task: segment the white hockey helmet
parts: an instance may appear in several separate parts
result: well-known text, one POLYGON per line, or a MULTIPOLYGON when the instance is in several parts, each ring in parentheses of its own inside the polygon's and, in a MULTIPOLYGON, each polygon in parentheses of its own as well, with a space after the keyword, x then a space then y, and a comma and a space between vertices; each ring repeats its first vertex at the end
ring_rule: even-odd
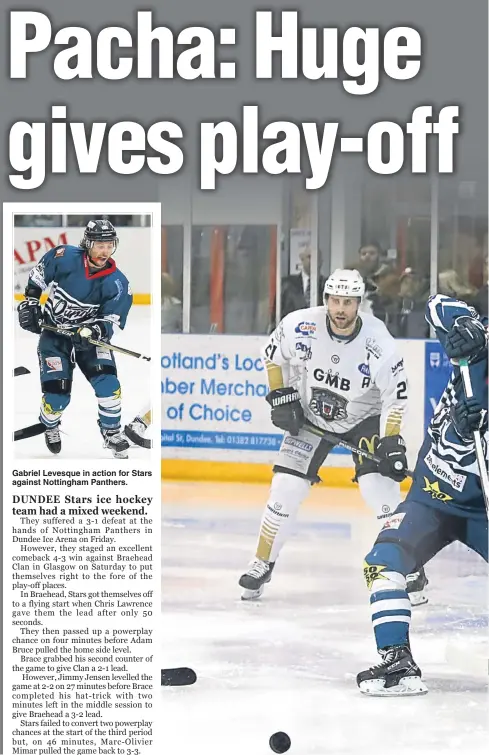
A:
POLYGON ((326 302, 328 296, 337 296, 362 299, 365 293, 365 285, 362 277, 357 270, 337 269, 329 276, 325 283, 323 294, 324 301, 326 302))

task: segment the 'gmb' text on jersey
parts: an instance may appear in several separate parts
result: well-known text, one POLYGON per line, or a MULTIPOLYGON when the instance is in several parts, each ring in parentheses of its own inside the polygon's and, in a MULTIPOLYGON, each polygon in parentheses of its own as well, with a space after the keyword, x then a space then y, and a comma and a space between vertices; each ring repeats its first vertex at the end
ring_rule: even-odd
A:
POLYGON ((313 373, 314 379, 325 384, 327 386, 338 389, 345 392, 350 390, 351 384, 349 379, 340 376, 338 372, 333 373, 331 369, 325 372, 322 368, 316 368, 313 373))

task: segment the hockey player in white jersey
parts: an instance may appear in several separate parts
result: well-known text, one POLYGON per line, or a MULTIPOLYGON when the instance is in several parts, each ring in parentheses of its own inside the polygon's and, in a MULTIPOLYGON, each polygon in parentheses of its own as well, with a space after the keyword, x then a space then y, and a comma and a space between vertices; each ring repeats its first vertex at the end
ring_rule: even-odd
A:
MULTIPOLYGON (((374 453, 382 459, 379 465, 362 457, 354 457, 356 480, 363 498, 379 519, 387 518, 401 500, 400 483, 407 475, 406 447, 400 431, 407 404, 408 386, 403 360, 399 354, 396 342, 382 322, 371 314, 359 311, 365 289, 363 279, 356 270, 336 270, 324 284, 324 306, 298 310, 287 315, 272 334, 263 352, 270 390, 267 400, 271 407, 272 423, 286 432, 274 466, 270 493, 262 519, 256 555, 248 570, 239 580, 244 600, 257 599, 270 579, 280 550, 293 529, 300 505, 308 495, 311 485, 319 481, 318 471, 334 445, 320 436, 318 429, 323 429, 356 446, 374 453)), ((412 604, 427 602, 422 591, 427 582, 424 573, 415 573, 408 582, 412 604)))

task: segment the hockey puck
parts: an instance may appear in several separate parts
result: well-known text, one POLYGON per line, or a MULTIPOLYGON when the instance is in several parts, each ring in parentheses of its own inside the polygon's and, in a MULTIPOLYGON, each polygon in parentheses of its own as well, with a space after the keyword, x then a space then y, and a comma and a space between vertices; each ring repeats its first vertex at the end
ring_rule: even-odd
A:
POLYGON ((161 669, 161 686, 188 686, 194 684, 197 679, 196 673, 193 669, 185 667, 179 667, 175 668, 161 669))
POLYGON ((291 740, 289 736, 284 732, 276 732, 271 736, 269 741, 269 745, 273 752, 278 753, 284 753, 288 751, 291 745, 291 740))

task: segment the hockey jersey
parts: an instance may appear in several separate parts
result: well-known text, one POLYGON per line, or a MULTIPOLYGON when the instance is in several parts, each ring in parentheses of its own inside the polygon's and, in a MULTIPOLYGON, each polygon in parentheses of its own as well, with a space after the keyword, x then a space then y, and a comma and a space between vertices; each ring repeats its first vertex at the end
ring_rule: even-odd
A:
MULTIPOLYGON (((417 460, 412 491, 417 500, 437 508, 442 508, 463 516, 487 516, 482 496, 479 471, 473 442, 460 439, 451 422, 450 411, 465 393, 459 367, 454 365, 451 378, 436 407, 417 460)), ((427 302, 426 319, 435 330, 440 343, 444 346, 447 334, 457 318, 463 316, 478 317, 476 311, 465 303, 443 295, 435 295, 427 302)), ((486 423, 482 431, 484 452, 487 460, 488 437, 487 432, 487 380, 488 370, 487 349, 469 366, 474 395, 486 411, 486 423)))
POLYGON ((111 338, 114 325, 123 329, 132 303, 132 293, 127 279, 111 258, 104 269, 94 272, 89 268, 86 251, 80 247, 65 245, 55 247, 45 254, 29 274, 29 283, 35 285, 43 291, 49 288, 49 294, 44 309, 44 318, 46 323, 62 328, 71 328, 100 321, 105 323, 111 338))
POLYGON ((306 419, 317 426, 335 433, 345 433, 370 416, 380 416, 380 436, 399 434, 407 405, 408 383, 403 360, 398 351, 396 342, 382 322, 370 313, 361 313, 356 333, 349 339, 336 338, 329 328, 324 305, 292 312, 281 321, 264 348, 263 355, 267 369, 272 365, 281 366, 285 385, 294 386, 299 392, 306 419))

